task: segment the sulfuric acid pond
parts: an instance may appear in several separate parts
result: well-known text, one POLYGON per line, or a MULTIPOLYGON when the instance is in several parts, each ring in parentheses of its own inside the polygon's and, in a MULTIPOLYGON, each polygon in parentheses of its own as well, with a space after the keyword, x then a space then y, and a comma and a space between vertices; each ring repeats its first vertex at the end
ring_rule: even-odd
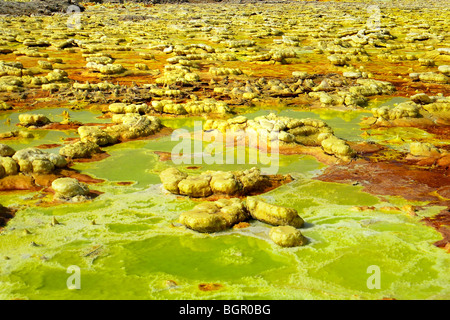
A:
POLYGON ((181 300, 382 300, 446 300, 450 298, 450 177, 450 61, 449 12, 446 1, 423 4, 406 0, 379 3, 368 12, 365 1, 346 3, 338 1, 284 1, 277 3, 201 3, 83 2, 52 15, 23 16, 0 7, 0 288, 0 299, 98 300, 120 299, 181 300), (380 11, 381 26, 370 24, 380 11), (217 140, 231 135, 233 140, 217 140))
MULTIPOLYGON (((101 192, 99 196, 85 203, 70 203, 51 206, 41 206, 40 192, 3 192, 0 197, 3 206, 21 206, 20 210, 1 233, 2 298, 55 299, 374 299, 388 298, 407 299, 440 299, 448 297, 448 275, 449 254, 431 244, 441 238, 439 233, 420 221, 424 216, 432 216, 443 208, 431 206, 416 216, 386 211, 385 207, 423 204, 396 197, 378 197, 362 191, 360 186, 320 181, 313 179, 326 167, 311 156, 295 155, 279 155, 279 173, 295 175, 296 180, 260 196, 268 202, 295 208, 306 222, 301 231, 308 241, 306 246, 282 249, 271 241, 268 234, 271 227, 255 220, 246 228, 208 234, 197 233, 177 224, 179 213, 191 209, 196 202, 169 194, 163 189, 158 174, 171 163, 161 162, 155 151, 170 151, 175 143, 169 136, 149 141, 134 141, 103 148, 111 156, 98 162, 77 163, 72 168, 103 181, 91 187, 101 192), (67 290, 68 268, 74 265, 81 269, 81 290, 67 290), (367 282, 371 274, 369 266, 378 266, 381 272, 381 289, 371 289, 367 282), (374 211, 355 211, 354 206, 374 206, 374 211), (56 217, 59 224, 51 226, 52 217, 56 217), (119 182, 130 182, 125 188, 119 182)), ((360 113, 345 118, 333 117, 336 131, 349 140, 358 139, 360 113)), ((72 132, 45 132, 36 139, 12 144, 17 149, 46 143, 59 143, 62 138, 73 136, 72 132)), ((288 111, 280 113, 298 118, 311 117, 322 118, 327 116, 319 113, 288 111)), ((72 118, 83 121, 94 121, 97 114, 86 112, 71 112, 72 118)), ((221 170, 224 166, 212 164, 185 170, 190 171, 221 170)), ((166 124, 191 129, 191 121, 168 120, 166 124)), ((45 109, 37 112, 57 116, 61 109, 45 109)), ((262 110, 248 117, 267 113, 271 110, 262 110)), ((232 171, 243 165, 228 165, 232 171)), ((17 114, 12 113, 7 116, 14 121, 17 114)), ((58 153, 58 147, 48 151, 58 153)))

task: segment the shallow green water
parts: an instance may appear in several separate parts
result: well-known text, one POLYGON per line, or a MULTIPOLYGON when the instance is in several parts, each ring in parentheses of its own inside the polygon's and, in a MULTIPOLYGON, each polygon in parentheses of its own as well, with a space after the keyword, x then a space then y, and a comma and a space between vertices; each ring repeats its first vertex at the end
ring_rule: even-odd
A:
MULTIPOLYGON (((379 198, 364 192, 357 186, 317 181, 312 178, 325 167, 310 156, 279 156, 279 173, 291 173, 297 180, 260 196, 265 201, 297 209, 306 222, 301 231, 309 241, 306 246, 294 248, 280 248, 271 241, 268 235, 271 226, 252 220, 251 227, 212 234, 199 234, 178 225, 177 220, 180 213, 193 207, 197 202, 169 194, 161 188, 158 174, 173 163, 159 161, 154 151, 171 151, 176 142, 169 136, 151 140, 129 142, 104 148, 111 156, 98 162, 76 164, 75 169, 106 181, 90 188, 104 192, 93 200, 85 203, 60 205, 49 208, 35 206, 34 193, 2 194, 0 200, 3 205, 23 205, 0 235, 0 298, 49 299, 379 299, 386 297, 401 299, 450 299, 450 256, 432 243, 442 238, 438 232, 420 222, 421 217, 438 213, 442 208, 430 207, 414 217, 401 213, 388 213, 380 210, 383 206, 407 204, 404 199, 396 197, 379 198), (69 290, 67 268, 74 265, 80 268, 81 290, 69 290), (380 269, 380 289, 369 289, 370 265, 380 269), (199 284, 217 283, 217 290, 201 291, 199 284), (375 206, 375 211, 353 211, 353 206, 375 206), (116 182, 132 181, 130 186, 120 186, 116 182), (61 224, 50 226, 53 215, 61 224), (31 234, 24 234, 26 228, 31 234)), ((338 135, 359 140, 359 112, 343 118, 334 114, 282 111, 283 116, 324 118, 338 135)), ((202 165, 196 168, 180 165, 181 170, 200 173, 205 170, 237 170, 251 165, 202 165)), ((192 128, 193 122, 186 120, 166 120, 176 127, 192 128)), ((262 111, 248 117, 266 112, 262 111)))

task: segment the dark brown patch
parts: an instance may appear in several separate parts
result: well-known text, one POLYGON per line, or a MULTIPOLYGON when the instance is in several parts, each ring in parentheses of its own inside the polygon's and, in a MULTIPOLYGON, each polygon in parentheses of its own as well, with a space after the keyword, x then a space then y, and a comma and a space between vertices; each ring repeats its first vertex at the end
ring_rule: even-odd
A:
POLYGON ((43 144, 38 146, 35 148, 44 149, 50 149, 54 148, 59 147, 62 145, 60 144, 43 144))
POLYGON ((63 139, 64 142, 75 142, 80 141, 80 138, 78 137, 71 137, 63 139))
POLYGON ((122 182, 118 182, 115 184, 122 186, 132 185, 134 182, 128 181, 124 181, 122 182))
POLYGON ((5 207, 0 205, 0 230, 6 225, 8 221, 14 217, 15 213, 18 210, 11 208, 5 207))
POLYGON ((92 154, 90 158, 80 158, 72 159, 73 162, 78 162, 83 163, 100 161, 109 157, 110 155, 106 152, 100 152, 92 154))
POLYGON ((69 169, 62 169, 60 173, 64 176, 74 178, 81 182, 89 184, 95 184, 104 182, 106 180, 94 178, 86 174, 83 174, 75 170, 69 169))
POLYGON ((450 243, 450 213, 449 209, 445 209, 438 214, 432 217, 426 217, 422 219, 426 224, 432 227, 442 234, 443 239, 438 241, 434 243, 437 247, 444 248, 448 247, 450 243))
POLYGON ((355 143, 357 142, 347 142, 350 147, 358 154, 361 155, 365 155, 374 153, 380 151, 384 149, 384 147, 375 143, 363 142, 355 143))
POLYGON ((429 194, 443 186, 450 184, 450 177, 448 177, 442 172, 433 171, 426 169, 420 169, 403 163, 387 162, 381 162, 373 163, 363 160, 358 160, 351 163, 346 166, 338 165, 328 167, 321 176, 317 177, 318 180, 348 183, 357 182, 363 186, 365 191, 373 194, 401 196, 408 200, 419 201, 438 201, 437 197, 429 194))
POLYGON ((435 135, 435 139, 436 138, 440 140, 450 140, 450 126, 448 125, 444 125, 438 126, 435 125, 424 128, 427 132, 428 132, 435 135))
MULTIPOLYGON (((375 163, 360 159, 346 166, 338 165, 328 167, 317 179, 322 181, 346 183, 353 183, 357 182, 362 185, 365 192, 377 195, 386 195, 399 196, 411 201, 425 201, 429 202, 428 206, 450 206, 450 176, 448 176, 448 169, 440 167, 422 167, 406 162, 401 163, 396 161, 384 162, 375 162, 375 163)), ((450 210, 444 210, 434 217, 429 217, 422 219, 426 224, 434 228, 443 235, 443 239, 435 243, 435 245, 442 248, 450 243, 450 210)), ((407 213, 414 215, 414 212, 407 213)))
POLYGON ((215 283, 202 283, 197 287, 202 291, 212 291, 219 290, 223 288, 223 285, 215 283))
POLYGON ((159 161, 167 161, 171 160, 171 154, 170 152, 158 151, 154 151, 155 154, 159 156, 159 161))

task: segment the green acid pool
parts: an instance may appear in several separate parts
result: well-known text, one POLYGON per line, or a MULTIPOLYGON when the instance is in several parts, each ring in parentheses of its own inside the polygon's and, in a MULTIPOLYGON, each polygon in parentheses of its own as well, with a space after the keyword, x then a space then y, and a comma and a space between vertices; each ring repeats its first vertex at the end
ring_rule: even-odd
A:
MULTIPOLYGON (((312 157, 299 155, 279 156, 279 173, 291 173, 296 179, 292 182, 258 197, 268 202, 295 208, 306 222, 301 231, 309 241, 304 247, 280 248, 269 239, 270 225, 251 220, 250 227, 211 234, 201 234, 184 228, 176 222, 180 213, 194 207, 199 202, 171 195, 162 189, 158 173, 173 164, 169 161, 161 162, 155 151, 170 151, 175 142, 167 136, 152 140, 134 141, 104 148, 111 156, 98 162, 80 163, 73 167, 105 182, 89 186, 103 193, 89 202, 48 207, 39 206, 39 192, 1 193, 0 202, 6 206, 21 206, 15 218, 10 221, 0 234, 0 299, 377 299, 389 298, 404 299, 450 299, 450 255, 432 244, 442 238, 440 234, 420 221, 422 217, 437 214, 442 207, 427 207, 416 216, 383 211, 383 207, 409 204, 406 200, 396 197, 379 198, 362 191, 361 187, 313 180, 325 166, 312 157), (354 211, 353 206, 374 206, 373 211, 354 211), (80 289, 69 289, 74 274, 80 289), (125 181, 132 183, 126 187, 117 183, 125 181), (56 225, 50 225, 53 217, 60 222, 56 225), (80 271, 72 274, 73 265, 80 271)), ((314 112, 286 111, 281 114, 296 117, 330 118, 330 124, 340 137, 360 140, 360 112, 346 117, 314 112)), ((251 167, 251 165, 223 165, 211 164, 189 169, 187 164, 179 167, 198 173, 205 170, 233 170, 251 167)), ((192 121, 167 120, 165 125, 192 127, 192 121)), ((13 147, 18 148, 29 146, 29 141, 15 141, 13 147)), ((61 139, 58 134, 47 140, 61 139)), ((426 203, 409 203, 417 206, 426 203)), ((59 134, 74 135, 68 132, 59 134)))

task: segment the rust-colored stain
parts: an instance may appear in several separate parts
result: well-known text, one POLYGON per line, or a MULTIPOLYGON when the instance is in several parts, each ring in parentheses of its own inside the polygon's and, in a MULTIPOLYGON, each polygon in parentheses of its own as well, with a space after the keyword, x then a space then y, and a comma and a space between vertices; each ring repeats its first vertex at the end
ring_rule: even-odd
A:
POLYGON ((233 229, 241 229, 250 227, 250 223, 246 222, 240 222, 236 224, 233 227, 233 229))
POLYGON ((202 283, 198 285, 199 290, 204 291, 215 291, 219 290, 223 288, 223 285, 216 283, 202 283))
POLYGON ((103 152, 94 153, 90 158, 78 158, 70 160, 73 162, 78 162, 83 163, 100 161, 109 157, 111 156, 106 152, 103 151, 103 152))
POLYGON ((36 146, 36 148, 41 149, 49 149, 56 148, 61 146, 61 144, 43 144, 36 146))
POLYGON ((89 184, 95 184, 102 183, 106 180, 95 178, 94 178, 86 174, 84 174, 72 169, 61 169, 61 174, 66 177, 68 177, 75 178, 81 182, 83 182, 89 184))
MULTIPOLYGON (((432 217, 426 217, 422 219, 426 224, 434 228, 443 235, 443 239, 436 242, 435 241, 435 245, 442 248, 445 248, 447 252, 449 252, 450 246, 450 209, 444 209, 438 214, 432 217)), ((450 200, 447 204, 447 206, 450 205, 450 200)))
POLYGON ((409 200, 418 201, 439 201, 438 197, 430 194, 443 186, 450 184, 450 178, 447 174, 446 170, 436 170, 432 171, 427 168, 415 168, 411 165, 404 164, 393 162, 380 162, 372 163, 366 160, 361 159, 344 166, 340 165, 331 166, 325 169, 323 173, 317 179, 324 181, 346 182, 347 183, 357 182, 364 187, 365 191, 375 194, 384 195, 397 195, 409 200))
POLYGON ((128 181, 124 181, 122 182, 118 182, 115 184, 122 186, 126 186, 131 185, 135 182, 128 181))
POLYGON ((170 152, 158 151, 154 151, 155 154, 158 155, 159 159, 159 161, 163 161, 162 162, 166 161, 170 161, 171 159, 171 154, 170 152))
POLYGON ((31 176, 21 175, 14 175, 12 176, 7 176, 1 179, 0 180, 0 191, 15 191, 20 190, 37 191, 41 189, 42 189, 42 187, 37 185, 34 180, 31 176))
MULTIPOLYGON (((347 165, 334 165, 327 168, 324 171, 317 179, 322 181, 346 183, 357 183, 362 186, 364 191, 377 195, 384 195, 399 196, 412 201, 427 201, 429 206, 450 206, 450 179, 448 167, 419 167, 413 162, 400 162, 396 161, 376 162, 371 162, 370 160, 360 159, 347 165)), ((444 209, 437 216, 424 218, 423 221, 433 227, 443 235, 443 239, 434 244, 440 247, 445 247, 450 241, 450 211, 444 209)), ((409 207, 400 208, 392 207, 387 207, 383 210, 396 211, 405 211, 410 215, 415 215, 415 207, 409 207)))

